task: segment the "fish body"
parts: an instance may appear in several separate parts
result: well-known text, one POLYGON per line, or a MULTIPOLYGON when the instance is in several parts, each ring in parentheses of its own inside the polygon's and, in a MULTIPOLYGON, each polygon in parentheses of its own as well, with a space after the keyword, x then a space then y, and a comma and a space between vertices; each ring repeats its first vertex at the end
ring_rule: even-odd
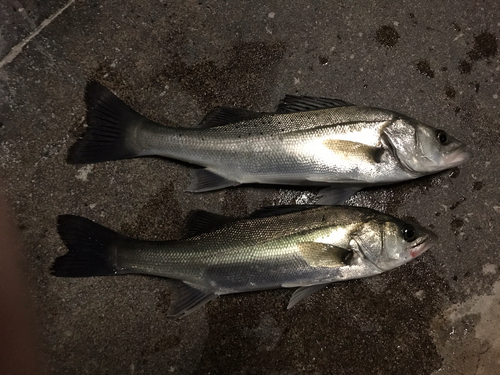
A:
POLYGON ((65 215, 59 218, 59 233, 69 249, 69 253, 55 260, 52 270, 56 276, 77 277, 122 274, 141 274, 159 276, 177 280, 179 285, 174 294, 169 314, 175 316, 188 314, 219 295, 267 289, 299 287, 290 301, 289 308, 306 296, 330 283, 376 275, 401 265, 419 255, 433 245, 436 237, 432 232, 418 226, 413 226, 393 217, 369 209, 343 206, 286 206, 258 211, 247 218, 237 219, 224 217, 200 211, 193 215, 187 227, 192 231, 186 238, 167 241, 144 241, 128 238, 81 217, 65 215))
POLYGON ((352 192, 366 186, 386 184, 412 179, 462 164, 471 157, 463 144, 442 130, 431 127, 399 113, 383 109, 359 106, 335 99, 287 96, 282 100, 275 113, 264 113, 232 108, 216 108, 195 128, 167 127, 149 120, 132 109, 102 85, 92 82, 87 87, 86 98, 88 107, 87 120, 90 126, 85 136, 73 146, 68 160, 73 163, 90 163, 134 157, 156 155, 179 160, 206 167, 193 172, 193 181, 187 191, 203 192, 246 183, 347 187, 352 192))

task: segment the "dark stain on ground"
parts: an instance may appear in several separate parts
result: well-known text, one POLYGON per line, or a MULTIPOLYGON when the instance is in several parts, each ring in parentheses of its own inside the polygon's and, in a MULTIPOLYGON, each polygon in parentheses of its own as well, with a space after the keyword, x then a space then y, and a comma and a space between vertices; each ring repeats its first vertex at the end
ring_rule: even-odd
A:
POLYGON ((461 31, 461 27, 457 24, 459 23, 453 22, 452 24, 456 32, 460 32, 461 31))
POLYGON ((250 293, 221 297, 206 307, 209 324, 209 334, 203 354, 195 374, 224 373, 254 374, 256 369, 268 368, 277 373, 332 373, 355 374, 429 374, 441 367, 441 359, 429 334, 429 325, 440 310, 443 298, 454 299, 451 289, 430 262, 419 259, 388 273, 368 279, 336 283, 313 295, 288 311, 285 307, 293 291, 284 290, 250 293), (260 328, 264 322, 269 332, 263 335, 260 328), (352 358, 363 358, 354 362, 352 358))
POLYGON ((475 181, 473 184, 473 189, 476 191, 478 191, 482 189, 484 185, 482 181, 475 181))
POLYGON ((451 86, 446 86, 445 89, 445 93, 447 97, 451 99, 455 98, 456 94, 456 93, 455 89, 451 86))
POLYGON ((466 199, 463 195, 461 198, 461 199, 454 203, 449 207, 451 211, 455 209, 461 204, 466 201, 466 199))
POLYGON ((176 200, 172 200, 172 193, 174 189, 173 183, 168 183, 166 187, 149 199, 140 210, 136 216, 134 221, 125 223, 121 227, 121 232, 135 238, 153 240, 165 240, 175 238, 181 231, 183 224, 179 218, 183 216, 182 210, 176 200))
POLYGON ((158 84, 164 86, 170 81, 176 81, 187 91, 197 98, 202 110, 207 111, 218 105, 233 106, 254 107, 256 103, 262 102, 262 92, 261 87, 273 87, 275 76, 274 70, 285 55, 285 46, 281 43, 270 44, 255 42, 242 43, 233 47, 230 51, 226 52, 229 56, 227 64, 220 66, 214 61, 206 60, 189 66, 180 56, 173 57, 158 75, 152 78, 152 84, 158 84))
POLYGON ((418 25, 418 21, 415 18, 415 17, 414 13, 409 13, 409 18, 412 19, 412 22, 414 26, 418 25))
POLYGON ((319 58, 318 59, 320 64, 323 65, 327 65, 329 61, 327 57, 323 56, 319 56, 319 58))
POLYGON ((462 60, 459 62, 458 69, 461 74, 470 74, 472 70, 472 64, 465 60, 462 60))
POLYGON ((376 32, 375 38, 378 43, 383 46, 390 47, 394 47, 397 43, 400 38, 400 36, 394 27, 389 25, 386 25, 379 27, 377 31, 376 32))
POLYGON ((456 217, 451 221, 450 225, 452 230, 454 231, 455 235, 458 235, 460 230, 463 226, 464 224, 464 220, 460 218, 456 217))
POLYGON ((472 61, 477 61, 486 58, 490 58, 496 55, 498 47, 498 42, 496 37, 492 34, 488 32, 482 32, 482 33, 474 37, 474 45, 472 50, 467 53, 467 54, 472 61))
POLYGON ((417 64, 417 70, 422 74, 430 78, 434 78, 435 74, 433 70, 431 68, 429 61, 425 60, 420 60, 417 64))
POLYGON ((460 169, 457 167, 455 167, 447 171, 449 177, 455 179, 460 175, 460 169))

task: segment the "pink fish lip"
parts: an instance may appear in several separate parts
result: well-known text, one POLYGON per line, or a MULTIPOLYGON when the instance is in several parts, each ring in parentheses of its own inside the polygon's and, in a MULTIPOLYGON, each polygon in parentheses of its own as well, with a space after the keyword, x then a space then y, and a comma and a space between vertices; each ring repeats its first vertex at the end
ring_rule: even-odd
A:
POLYGON ((412 247, 410 250, 410 254, 412 258, 415 258, 422 254, 434 245, 437 240, 437 236, 433 233, 430 233, 425 237, 420 240, 414 245, 412 247))

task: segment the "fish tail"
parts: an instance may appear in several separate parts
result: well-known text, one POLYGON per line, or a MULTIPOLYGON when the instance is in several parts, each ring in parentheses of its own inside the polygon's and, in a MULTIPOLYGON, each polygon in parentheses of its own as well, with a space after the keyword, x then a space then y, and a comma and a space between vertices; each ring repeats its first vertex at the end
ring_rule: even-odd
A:
POLYGON ((50 272, 57 277, 84 277, 113 275, 121 273, 116 261, 116 244, 126 237, 85 218, 72 215, 60 215, 58 218, 57 228, 61 238, 68 249, 68 253, 55 259, 50 272))
POLYGON ((70 150, 67 161, 72 164, 76 164, 93 163, 130 158, 142 155, 130 141, 131 134, 133 129, 143 123, 148 122, 152 122, 135 111, 126 104, 108 89, 96 81, 92 81, 87 84, 85 96, 87 108, 87 123, 89 127, 83 138, 77 141, 70 150))

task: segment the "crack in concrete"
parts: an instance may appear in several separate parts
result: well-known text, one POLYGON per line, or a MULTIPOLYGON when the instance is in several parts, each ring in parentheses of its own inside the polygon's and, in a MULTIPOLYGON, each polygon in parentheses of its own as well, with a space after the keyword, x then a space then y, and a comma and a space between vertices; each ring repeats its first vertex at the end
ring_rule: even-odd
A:
POLYGON ((487 348, 478 354, 478 359, 477 359, 475 375, 479 374, 478 373, 481 361, 482 358, 484 354, 486 354, 493 346, 493 344, 489 344, 487 348))
POLYGON ((69 0, 69 2, 60 9, 46 19, 27 37, 11 49, 11 50, 0 62, 0 69, 14 60, 22 51, 25 46, 34 38, 46 27, 49 25, 61 14, 70 6, 74 3, 75 0, 69 0))

